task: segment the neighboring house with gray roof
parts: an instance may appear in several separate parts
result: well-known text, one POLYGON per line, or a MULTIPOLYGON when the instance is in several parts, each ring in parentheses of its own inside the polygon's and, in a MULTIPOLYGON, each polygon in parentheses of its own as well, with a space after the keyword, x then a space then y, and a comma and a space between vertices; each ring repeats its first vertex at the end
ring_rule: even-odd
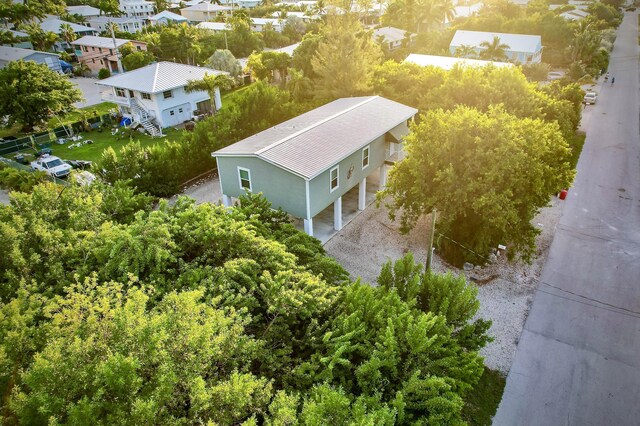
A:
POLYGON ((142 30, 145 26, 145 19, 140 17, 130 17, 122 16, 124 17, 101 16, 90 20, 89 21, 89 25, 94 29, 100 32, 104 32, 109 30, 110 24, 114 24, 120 32, 136 33, 142 30))
POLYGON ((89 19, 97 17, 101 15, 101 11, 97 8, 89 5, 77 5, 73 6, 67 6, 67 12, 71 15, 76 15, 82 17, 84 22, 88 22, 89 19))
POLYGON ((455 56, 456 50, 463 46, 468 46, 473 48, 478 55, 485 49, 482 45, 483 42, 493 43, 494 37, 499 37, 501 43, 510 46, 505 51, 506 55, 509 60, 523 64, 540 63, 543 47, 540 35, 531 35, 500 33, 475 31, 457 30, 450 44, 450 53, 455 56))
POLYGON ((186 18, 191 22, 201 22, 214 21, 219 13, 225 13, 232 10, 232 8, 228 6, 223 6, 212 3, 200 3, 188 7, 182 8, 180 10, 181 15, 186 18))
MULTIPOLYGON (((61 37, 62 29, 60 28, 64 25, 69 25, 72 29, 78 38, 95 35, 98 32, 93 28, 87 26, 61 20, 56 17, 49 17, 40 22, 39 25, 42 30, 46 32, 52 32, 61 37)), ((54 44, 54 50, 59 51, 71 47, 67 42, 60 37, 60 40, 54 44)))
POLYGON ((246 191, 261 192, 271 203, 274 208, 281 208, 292 216, 303 219, 305 231, 310 235, 314 235, 313 218, 328 207, 333 205, 334 215, 334 230, 342 229, 342 196, 358 186, 358 210, 364 210, 365 204, 367 178, 373 175, 378 176, 380 188, 385 186, 387 168, 397 160, 402 140, 409 133, 408 124, 417 112, 414 108, 377 96, 339 99, 212 153, 216 159, 224 205, 231 205, 231 197, 238 197, 246 191))
POLYGON ((59 57, 57 54, 13 47, 0 46, 0 69, 6 67, 11 62, 20 60, 27 61, 32 61, 45 64, 52 70, 61 73, 62 69, 59 57))
MULTIPOLYGON (((122 115, 129 118, 134 122, 140 122, 151 134, 160 133, 160 129, 181 124, 192 119, 196 115, 210 112, 212 108, 210 96, 207 92, 199 92, 187 93, 184 88, 190 80, 200 80, 206 75, 226 74, 225 72, 207 68, 169 62, 159 62, 128 72, 124 73, 96 82, 108 89, 102 93, 103 100, 116 103, 122 115)), ((221 107, 220 93, 216 89, 215 104, 217 108, 221 107)))
POLYGON ((150 25, 166 25, 176 23, 180 24, 181 23, 189 23, 188 19, 178 14, 171 12, 165 9, 164 11, 149 17, 150 25))
POLYGON ((4 30, 11 34, 12 36, 16 38, 17 43, 4 43, 3 46, 13 47, 27 49, 33 49, 33 45, 29 40, 29 35, 21 31, 13 30, 4 30))

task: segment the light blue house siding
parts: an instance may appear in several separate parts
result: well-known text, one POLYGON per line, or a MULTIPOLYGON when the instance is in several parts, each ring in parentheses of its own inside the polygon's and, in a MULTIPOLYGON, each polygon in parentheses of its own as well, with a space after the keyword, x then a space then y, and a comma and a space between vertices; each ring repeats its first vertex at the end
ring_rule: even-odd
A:
POLYGON ((331 192, 331 183, 330 174, 335 165, 309 181, 310 192, 310 216, 315 216, 340 197, 359 184, 362 180, 375 171, 384 163, 388 146, 384 135, 369 143, 369 164, 366 168, 362 169, 362 153, 363 149, 360 149, 338 163, 338 188, 331 192), (353 170, 350 177, 347 177, 352 166, 353 170))
POLYGON ((241 188, 238 167, 249 170, 251 185, 251 192, 256 193, 262 193, 271 203, 274 208, 280 208, 292 215, 298 217, 306 217, 306 191, 304 179, 281 168, 256 157, 241 156, 237 157, 217 157, 218 171, 221 185, 224 189, 224 194, 236 198, 244 194, 245 190, 241 188))

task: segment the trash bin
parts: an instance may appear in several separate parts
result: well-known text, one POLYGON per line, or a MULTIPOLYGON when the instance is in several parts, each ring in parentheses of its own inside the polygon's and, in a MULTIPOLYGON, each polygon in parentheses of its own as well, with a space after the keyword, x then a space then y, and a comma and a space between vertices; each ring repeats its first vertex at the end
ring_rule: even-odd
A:
POLYGON ((568 192, 568 190, 564 189, 560 192, 559 196, 560 200, 565 200, 568 192))

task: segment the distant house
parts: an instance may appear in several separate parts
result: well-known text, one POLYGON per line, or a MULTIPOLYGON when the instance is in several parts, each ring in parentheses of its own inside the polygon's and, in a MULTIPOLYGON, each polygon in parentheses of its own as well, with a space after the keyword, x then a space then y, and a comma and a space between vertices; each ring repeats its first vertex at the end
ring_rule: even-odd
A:
POLYGON ((504 67, 515 67, 514 63, 479 60, 463 58, 417 54, 411 54, 403 61, 406 63, 410 63, 422 66, 432 66, 447 70, 453 69, 455 66, 474 67, 484 67, 489 65, 501 68, 504 67))
POLYGON ((251 29, 256 32, 262 32, 263 30, 268 24, 272 25, 274 31, 278 32, 282 32, 285 23, 283 20, 270 18, 251 18, 251 29))
POLYGON ((253 8, 261 4, 263 0, 219 0, 220 5, 225 5, 229 6, 233 5, 236 8, 240 7, 241 8, 253 8))
POLYGON ((327 208, 333 205, 334 229, 342 229, 343 212, 342 197, 357 186, 358 196, 358 209, 363 210, 366 205, 367 177, 378 177, 380 187, 385 187, 387 167, 395 162, 401 147, 402 140, 408 133, 408 123, 418 110, 378 96, 339 99, 287 121, 213 153, 216 159, 224 205, 231 205, 231 197, 238 197, 246 191, 263 193, 275 209, 279 207, 293 216, 304 220, 304 229, 310 235, 314 235, 313 218, 327 208))
POLYGON ((153 15, 155 6, 153 2, 149 1, 141 0, 119 0, 119 10, 127 17, 147 18, 153 15))
POLYGON ((560 16, 567 20, 576 21, 582 20, 591 15, 587 12, 583 10, 577 9, 574 10, 568 11, 560 14, 559 16, 560 16))
POLYGON ((201 3, 180 9, 181 15, 192 22, 203 22, 215 20, 219 13, 230 11, 232 7, 208 3, 201 3))
POLYGON ((402 47, 404 42, 408 48, 413 43, 417 35, 395 27, 384 27, 373 30, 373 37, 375 41, 380 43, 387 49, 392 51, 402 47))
POLYGON ((118 30, 122 32, 136 33, 142 30, 145 25, 145 19, 138 17, 120 17, 102 16, 89 20, 89 24, 91 27, 99 32, 103 32, 109 30, 109 26, 111 23, 115 24, 118 30))
POLYGON ((62 73, 62 68, 59 57, 57 54, 13 47, 0 46, 0 69, 6 67, 11 62, 20 60, 27 61, 32 61, 45 64, 52 70, 57 72, 62 73))
POLYGON ((82 17, 86 25, 91 18, 100 17, 101 13, 100 9, 87 5, 79 5, 75 6, 67 6, 67 12, 71 15, 76 15, 82 17))
MULTIPOLYGON (((46 32, 52 32, 60 36, 62 32, 61 27, 63 25, 69 25, 78 38, 87 35, 94 35, 98 32, 93 28, 87 26, 65 21, 59 19, 55 17, 49 17, 40 22, 39 25, 42 30, 46 32)), ((61 37, 60 40, 54 46, 54 50, 60 50, 72 47, 65 42, 61 37)))
POLYGON ((138 50, 148 50, 145 43, 133 40, 119 39, 115 38, 115 46, 113 39, 109 37, 85 36, 71 43, 74 47, 79 61, 87 65, 93 74, 97 74, 101 68, 107 68, 111 73, 118 73, 117 49, 125 44, 130 43, 138 50))
POLYGON ((449 26, 455 19, 468 17, 476 15, 482 8, 485 5, 481 2, 472 4, 460 5, 454 7, 454 15, 452 19, 445 17, 444 22, 444 26, 449 26))
POLYGON ((166 10, 154 15, 149 17, 150 24, 155 25, 165 25, 175 23, 189 23, 188 19, 182 16, 172 12, 166 10))
MULTIPOLYGON (((286 18, 290 17, 295 17, 300 19, 304 22, 309 22, 321 19, 322 18, 318 15, 308 15, 304 12, 296 11, 287 11, 286 13, 286 17, 284 20, 286 21, 286 18)), ((281 12, 277 11, 272 13, 271 17, 274 18, 280 18, 281 16, 281 12)))
POLYGON ((453 56, 461 46, 468 46, 473 48, 479 56, 484 49, 482 42, 492 43, 495 37, 499 38, 501 43, 510 46, 505 51, 507 58, 512 61, 524 64, 537 63, 541 62, 542 48, 541 36, 537 35, 527 35, 471 31, 457 30, 450 44, 450 51, 453 56))
POLYGON ((4 43, 3 46, 14 47, 25 49, 33 49, 33 45, 29 40, 29 35, 23 32, 15 30, 6 30, 14 37, 17 39, 17 43, 4 43))
POLYGON ((201 22, 196 25, 197 28, 203 29, 214 32, 220 32, 224 31, 231 30, 231 26, 229 24, 222 22, 201 22))
MULTIPOLYGON (((159 62, 128 72, 99 81, 98 84, 109 89, 102 93, 103 100, 118 104, 121 114, 135 122, 140 122, 152 135, 159 135, 162 128, 178 125, 191 119, 196 115, 212 111, 211 98, 207 92, 199 92, 187 93, 184 88, 190 80, 200 80, 206 75, 212 75, 225 74, 221 71, 170 62, 159 62)), ((217 89, 214 101, 217 108, 221 108, 221 98, 217 89)))

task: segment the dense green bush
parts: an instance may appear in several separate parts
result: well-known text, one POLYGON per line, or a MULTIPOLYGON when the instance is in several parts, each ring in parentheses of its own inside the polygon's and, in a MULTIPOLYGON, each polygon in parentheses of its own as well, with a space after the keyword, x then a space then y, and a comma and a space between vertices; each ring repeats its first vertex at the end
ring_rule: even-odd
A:
POLYGON ((41 171, 31 172, 24 170, 19 170, 8 166, 1 162, 0 163, 0 187, 6 189, 25 192, 31 191, 34 186, 47 180, 47 175, 41 171))
POLYGON ((105 68, 101 68, 98 73, 98 79, 102 80, 103 79, 109 78, 111 75, 111 73, 109 69, 105 68))

